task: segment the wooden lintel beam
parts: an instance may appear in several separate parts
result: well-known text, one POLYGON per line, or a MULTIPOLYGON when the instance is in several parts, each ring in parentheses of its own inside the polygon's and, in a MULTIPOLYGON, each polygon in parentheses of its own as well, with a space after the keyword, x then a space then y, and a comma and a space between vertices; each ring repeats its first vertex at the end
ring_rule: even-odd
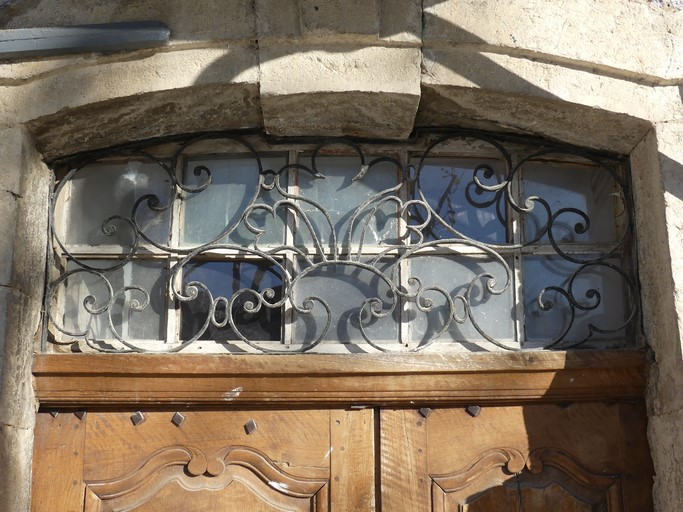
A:
POLYGON ((35 355, 34 366, 37 399, 46 407, 123 406, 142 403, 161 406, 174 404, 235 406, 239 405, 314 404, 345 405, 437 403, 460 403, 464 404, 623 400, 638 400, 643 398, 647 379, 647 365, 644 353, 633 351, 599 351, 580 354, 540 352, 515 354, 390 356, 376 355, 327 356, 323 355, 273 356, 84 355, 35 355))

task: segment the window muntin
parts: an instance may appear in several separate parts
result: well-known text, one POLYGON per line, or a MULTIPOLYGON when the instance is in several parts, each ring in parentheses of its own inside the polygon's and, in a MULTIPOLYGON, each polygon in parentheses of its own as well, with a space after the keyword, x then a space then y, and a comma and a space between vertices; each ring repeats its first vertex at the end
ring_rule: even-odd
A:
POLYGON ((629 194, 619 163, 567 148, 540 148, 514 142, 507 147, 489 136, 455 133, 446 136, 426 135, 405 145, 358 144, 346 141, 327 141, 317 144, 269 143, 258 137, 201 139, 180 145, 174 154, 130 150, 127 158, 115 154, 71 171, 58 185, 52 212, 57 267, 65 269, 51 284, 47 300, 51 319, 50 340, 86 350, 281 352, 319 351, 332 352, 430 350, 470 350, 623 346, 634 338, 636 298, 629 251, 631 231, 629 194), (142 319, 161 328, 140 339, 133 326, 142 319), (157 268, 144 282, 136 268, 157 268), (76 284, 84 272, 90 285, 76 284), (157 312, 157 320, 148 320, 149 310, 157 312))

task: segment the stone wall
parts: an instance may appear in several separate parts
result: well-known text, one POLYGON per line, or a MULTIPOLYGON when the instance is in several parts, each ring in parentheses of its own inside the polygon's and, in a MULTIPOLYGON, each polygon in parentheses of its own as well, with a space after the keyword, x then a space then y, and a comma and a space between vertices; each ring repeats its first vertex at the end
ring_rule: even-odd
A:
POLYGON ((406 138, 417 126, 459 126, 542 136, 573 144, 631 155, 636 201, 645 338, 654 351, 649 391, 650 439, 657 477, 654 492, 658 512, 683 510, 683 360, 681 349, 683 322, 683 17, 680 3, 639 0, 572 0, 560 3, 541 0, 482 1, 478 0, 118 0, 85 3, 78 0, 6 0, 0 3, 0 29, 151 20, 163 21, 171 28, 171 42, 162 48, 107 54, 82 54, 0 63, 0 253, 4 264, 0 271, 0 472, 0 510, 27 511, 34 405, 30 377, 30 356, 38 332, 44 268, 48 172, 41 160, 134 140, 179 133, 224 129, 261 128, 276 135, 349 135, 395 139, 406 138))

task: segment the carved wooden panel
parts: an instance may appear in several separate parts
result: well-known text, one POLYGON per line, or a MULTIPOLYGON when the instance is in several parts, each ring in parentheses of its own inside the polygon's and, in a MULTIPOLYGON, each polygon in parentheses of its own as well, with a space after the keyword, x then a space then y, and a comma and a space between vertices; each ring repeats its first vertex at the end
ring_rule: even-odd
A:
POLYGON ((262 511, 280 510, 285 511, 327 510, 327 478, 303 478, 294 476, 278 468, 265 454, 248 447, 229 446, 209 456, 199 449, 185 446, 169 446, 150 455, 142 466, 129 473, 110 480, 86 482, 88 490, 92 492, 85 508, 86 512, 106 510, 116 511, 133 510, 144 512, 179 512, 189 510, 226 510, 238 504, 245 510, 262 511))
POLYGON ((440 512, 541 512, 646 512, 652 510, 650 490, 652 471, 645 434, 644 410, 638 404, 580 404, 485 407, 467 412, 464 407, 423 409, 424 415, 414 409, 382 411, 382 499, 394 504, 411 503, 410 510, 440 512))
POLYGON ((374 510, 374 409, 357 411, 311 410, 232 411, 182 411, 182 421, 174 421, 174 411, 142 412, 89 412, 81 420, 72 412, 63 412, 54 417, 48 413, 39 413, 39 442, 36 446, 36 464, 33 511, 47 510, 99 512, 127 511, 154 512, 234 510, 255 511, 328 511, 333 503, 337 510, 374 510), (332 468, 334 472, 334 485, 330 486, 332 468))
POLYGON ((501 510, 516 512, 532 512, 546 510, 557 512, 623 512, 621 476, 593 472, 567 453, 552 449, 536 449, 526 456, 514 449, 493 449, 485 453, 469 468, 446 475, 432 475, 434 508, 439 511, 466 512, 490 512, 501 510))

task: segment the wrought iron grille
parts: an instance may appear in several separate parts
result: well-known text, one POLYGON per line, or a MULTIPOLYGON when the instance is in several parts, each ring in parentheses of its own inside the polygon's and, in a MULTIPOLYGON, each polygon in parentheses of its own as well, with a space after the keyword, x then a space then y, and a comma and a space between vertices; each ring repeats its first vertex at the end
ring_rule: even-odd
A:
POLYGON ((46 295, 46 339, 56 351, 61 344, 73 351, 132 352, 222 351, 270 353, 518 349, 622 346, 635 338, 637 295, 631 255, 632 207, 623 161, 577 149, 466 131, 425 133, 403 143, 369 142, 338 139, 292 141, 268 139, 256 134, 208 134, 149 146, 133 145, 81 157, 60 174, 51 201, 50 224, 54 263, 46 295))

